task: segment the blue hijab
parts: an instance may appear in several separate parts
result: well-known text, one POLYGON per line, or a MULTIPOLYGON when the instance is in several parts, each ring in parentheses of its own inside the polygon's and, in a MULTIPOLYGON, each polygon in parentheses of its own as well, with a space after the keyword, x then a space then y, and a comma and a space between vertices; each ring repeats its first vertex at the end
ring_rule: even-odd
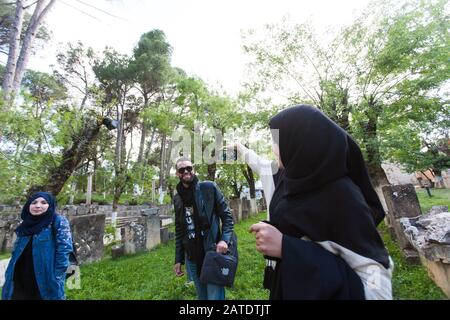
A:
POLYGON ((47 192, 36 192, 28 199, 22 210, 21 217, 23 221, 16 230, 17 236, 28 236, 40 233, 43 229, 51 224, 56 214, 56 205, 57 205, 55 197, 51 194, 47 192), (47 211, 42 214, 38 216, 34 216, 30 213, 29 209, 32 202, 39 197, 41 197, 45 199, 49 205, 47 211))

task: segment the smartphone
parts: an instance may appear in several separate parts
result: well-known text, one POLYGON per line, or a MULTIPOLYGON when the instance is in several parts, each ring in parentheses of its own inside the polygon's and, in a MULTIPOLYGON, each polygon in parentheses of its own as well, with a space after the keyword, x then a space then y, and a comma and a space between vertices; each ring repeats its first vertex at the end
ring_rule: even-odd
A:
POLYGON ((227 150, 227 148, 224 148, 222 151, 222 160, 225 161, 236 161, 237 159, 237 150, 235 149, 231 150, 227 150))

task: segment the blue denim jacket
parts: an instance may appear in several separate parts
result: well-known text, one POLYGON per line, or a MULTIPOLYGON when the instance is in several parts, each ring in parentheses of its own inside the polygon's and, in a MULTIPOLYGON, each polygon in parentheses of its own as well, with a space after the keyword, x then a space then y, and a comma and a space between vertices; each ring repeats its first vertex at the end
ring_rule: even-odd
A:
MULTIPOLYGON (((72 238, 68 220, 63 216, 56 214, 54 222, 54 226, 51 225, 45 228, 38 234, 33 235, 32 243, 34 268, 37 283, 41 297, 45 300, 65 300, 65 295, 64 290, 66 269, 69 265, 69 254, 72 250, 72 238)), ((12 297, 14 286, 13 282, 15 265, 26 246, 31 236, 19 236, 15 241, 12 255, 5 274, 5 282, 2 291, 2 300, 8 300, 12 297)))

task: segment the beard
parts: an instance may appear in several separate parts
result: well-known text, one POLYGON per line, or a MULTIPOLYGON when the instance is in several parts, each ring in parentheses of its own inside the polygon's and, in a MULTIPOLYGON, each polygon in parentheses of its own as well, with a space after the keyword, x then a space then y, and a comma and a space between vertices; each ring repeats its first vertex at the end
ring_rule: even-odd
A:
POLYGON ((180 182, 185 184, 189 185, 193 182, 195 174, 194 176, 194 174, 190 174, 189 178, 184 178, 184 175, 179 177, 180 182))

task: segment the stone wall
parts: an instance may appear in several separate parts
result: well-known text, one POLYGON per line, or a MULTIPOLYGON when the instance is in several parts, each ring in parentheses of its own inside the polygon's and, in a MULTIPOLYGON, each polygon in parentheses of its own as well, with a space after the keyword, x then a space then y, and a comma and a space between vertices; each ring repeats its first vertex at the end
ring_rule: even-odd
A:
POLYGON ((13 245, 16 238, 16 235, 14 231, 20 223, 21 221, 20 217, 20 213, 12 212, 0 212, 0 252, 8 252, 12 251, 13 245))
POLYGON ((434 207, 427 214, 422 214, 415 190, 412 184, 407 185, 389 186, 382 187, 388 209, 388 213, 387 220, 391 233, 396 239, 407 261, 411 263, 422 263, 427 269, 431 279, 441 288, 446 295, 450 298, 450 214, 446 206, 438 206, 434 207))
POLYGON ((400 223, 404 233, 411 244, 417 251, 419 255, 421 263, 426 267, 430 276, 450 299, 450 214, 447 206, 436 206, 431 209, 429 213, 413 218, 401 218, 400 223))
MULTIPOLYGON (((160 243, 166 243, 173 238, 173 232, 169 232, 168 225, 173 224, 173 205, 155 207, 145 206, 119 206, 115 223, 117 232, 116 243, 120 241, 124 254, 131 254, 152 249, 160 243)), ((81 264, 100 260, 104 253, 104 237, 105 225, 112 224, 112 206, 104 205, 94 205, 89 206, 83 204, 79 205, 70 205, 61 207, 58 211, 69 219, 75 244, 77 249, 78 259, 81 264)), ((2 206, 0 212, 0 243, 2 252, 11 252, 15 236, 14 230, 20 223, 20 213, 21 207, 8 207, 2 206)), ((234 199, 229 202, 235 223, 257 214, 265 204, 257 203, 256 199, 234 199)))
POLYGON ((405 235, 402 229, 400 222, 400 218, 416 217, 421 215, 421 211, 420 206, 414 186, 411 184, 405 184, 407 185, 385 186, 382 189, 388 212, 386 220, 391 234, 395 237, 408 262, 415 263, 419 263, 419 258, 418 254, 405 235))
MULTIPOLYGON (((14 231, 21 222, 20 215, 22 207, 20 206, 0 206, 0 252, 8 252, 12 251, 12 247, 16 237, 14 231)), ((117 218, 123 218, 125 222, 131 222, 143 215, 144 211, 152 210, 155 214, 168 217, 164 221, 165 225, 172 223, 169 217, 173 215, 173 205, 167 205, 155 207, 151 207, 147 205, 137 206, 127 206, 123 205, 118 207, 117 214, 117 218)), ((94 204, 89 206, 82 204, 80 205, 67 205, 57 209, 59 213, 67 217, 71 221, 70 217, 74 217, 90 215, 103 214, 105 217, 105 224, 111 224, 112 209, 112 205, 98 205, 94 204)))

